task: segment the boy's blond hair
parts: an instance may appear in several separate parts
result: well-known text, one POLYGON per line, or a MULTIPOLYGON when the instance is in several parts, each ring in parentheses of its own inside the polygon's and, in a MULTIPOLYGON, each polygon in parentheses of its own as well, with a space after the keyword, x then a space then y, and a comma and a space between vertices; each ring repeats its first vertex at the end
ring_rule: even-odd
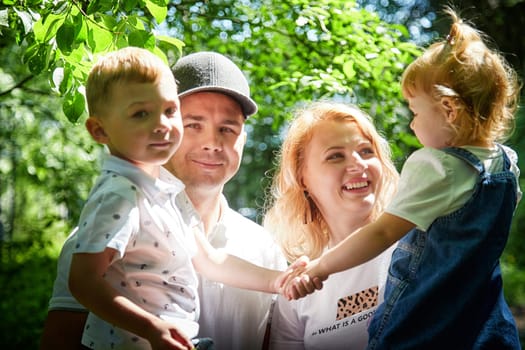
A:
POLYGON ((124 84, 129 82, 142 83, 150 83, 157 82, 164 75, 173 76, 173 74, 165 62, 159 57, 148 50, 136 47, 126 47, 107 54, 99 59, 92 68, 88 77, 86 85, 86 96, 89 115, 94 116, 103 117, 103 107, 111 103, 111 95, 114 84, 124 84))
POLYGON ((458 113, 452 125, 456 131, 456 137, 451 141, 451 145, 464 145, 481 143, 503 142, 510 136, 514 128, 514 114, 517 107, 520 87, 516 73, 502 56, 494 49, 490 49, 483 40, 483 34, 465 22, 450 8, 446 6, 445 11, 452 19, 452 26, 446 39, 432 45, 418 58, 407 67, 402 78, 402 91, 406 98, 419 93, 426 93, 438 102, 444 97, 452 98, 458 113))

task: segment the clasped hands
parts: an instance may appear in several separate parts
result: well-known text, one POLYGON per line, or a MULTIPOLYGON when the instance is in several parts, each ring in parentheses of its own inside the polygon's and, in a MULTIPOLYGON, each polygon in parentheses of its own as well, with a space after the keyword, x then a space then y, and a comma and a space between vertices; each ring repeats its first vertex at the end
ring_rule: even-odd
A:
POLYGON ((279 293, 281 294, 289 300, 299 299, 318 290, 322 289, 323 281, 326 280, 327 276, 321 277, 315 273, 320 259, 309 261, 308 257, 302 256, 290 265, 285 272, 280 286, 279 293))

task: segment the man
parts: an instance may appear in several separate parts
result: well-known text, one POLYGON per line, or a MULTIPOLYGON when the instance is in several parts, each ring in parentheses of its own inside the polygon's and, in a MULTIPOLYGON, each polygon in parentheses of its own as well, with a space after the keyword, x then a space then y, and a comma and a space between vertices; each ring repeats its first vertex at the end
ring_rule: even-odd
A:
MULTIPOLYGON (((212 245, 258 265, 283 270, 287 264, 268 234, 258 225, 230 209, 222 193, 225 183, 233 177, 239 168, 246 135, 244 128, 245 118, 257 112, 257 106, 250 96, 248 83, 239 68, 227 58, 216 53, 202 52, 182 57, 174 68, 174 74, 179 83, 179 92, 184 129, 184 137, 176 155, 166 167, 185 183, 187 194, 193 205, 181 199, 176 202, 191 221, 193 206, 197 210, 208 238, 212 245)), ((259 292, 238 289, 201 279, 199 289, 201 308, 199 337, 212 337, 215 344, 215 349, 261 349, 269 310, 272 302, 272 295, 259 292)), ((67 288, 70 254, 73 240, 68 238, 61 253, 53 294, 41 341, 40 349, 82 349, 80 341, 87 312, 71 295, 67 288)))
MULTIPOLYGON (((268 233, 260 226, 231 209, 222 193, 224 186, 238 171, 246 138, 244 123, 246 118, 256 113, 258 107, 251 98, 248 82, 238 67, 226 57, 212 52, 199 52, 181 58, 174 67, 174 74, 179 83, 179 93, 184 130, 184 140, 175 155, 165 167, 182 180, 186 186, 186 192, 200 216, 208 239, 214 247, 224 249, 229 253, 264 267, 282 270, 286 268, 286 262, 268 233)), ((211 337, 217 350, 252 349, 261 349, 273 295, 234 288, 201 278, 199 288, 201 307, 199 337, 211 337)))

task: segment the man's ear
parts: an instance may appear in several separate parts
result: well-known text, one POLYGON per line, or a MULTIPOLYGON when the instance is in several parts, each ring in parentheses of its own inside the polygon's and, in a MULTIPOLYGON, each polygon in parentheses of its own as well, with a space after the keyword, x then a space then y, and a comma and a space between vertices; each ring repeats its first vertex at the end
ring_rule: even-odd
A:
POLYGON ((85 123, 85 126, 88 131, 94 140, 102 144, 106 144, 108 143, 108 139, 107 135, 104 130, 101 120, 97 117, 88 117, 88 118, 85 123))
POLYGON ((458 111, 457 110, 457 104, 455 98, 449 96, 445 96, 441 98, 441 105, 444 110, 446 114, 446 118, 449 123, 453 123, 455 120, 457 116, 458 111))

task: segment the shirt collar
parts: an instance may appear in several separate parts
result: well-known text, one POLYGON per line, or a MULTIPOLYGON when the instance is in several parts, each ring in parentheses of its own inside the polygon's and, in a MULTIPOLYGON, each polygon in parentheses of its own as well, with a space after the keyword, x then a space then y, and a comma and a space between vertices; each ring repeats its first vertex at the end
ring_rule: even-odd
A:
POLYGON ((147 195, 154 198, 160 194, 171 195, 176 195, 184 190, 184 184, 177 178, 164 168, 160 167, 159 177, 155 178, 151 176, 138 167, 127 161, 109 154, 103 163, 102 170, 105 171, 114 172, 127 178, 141 188, 144 192, 147 195))
POLYGON ((221 194, 220 203, 220 215, 219 219, 210 232, 208 239, 212 245, 216 248, 220 248, 225 246, 228 239, 227 232, 228 234, 228 227, 227 223, 228 219, 228 215, 230 208, 226 199, 223 194, 221 194))

